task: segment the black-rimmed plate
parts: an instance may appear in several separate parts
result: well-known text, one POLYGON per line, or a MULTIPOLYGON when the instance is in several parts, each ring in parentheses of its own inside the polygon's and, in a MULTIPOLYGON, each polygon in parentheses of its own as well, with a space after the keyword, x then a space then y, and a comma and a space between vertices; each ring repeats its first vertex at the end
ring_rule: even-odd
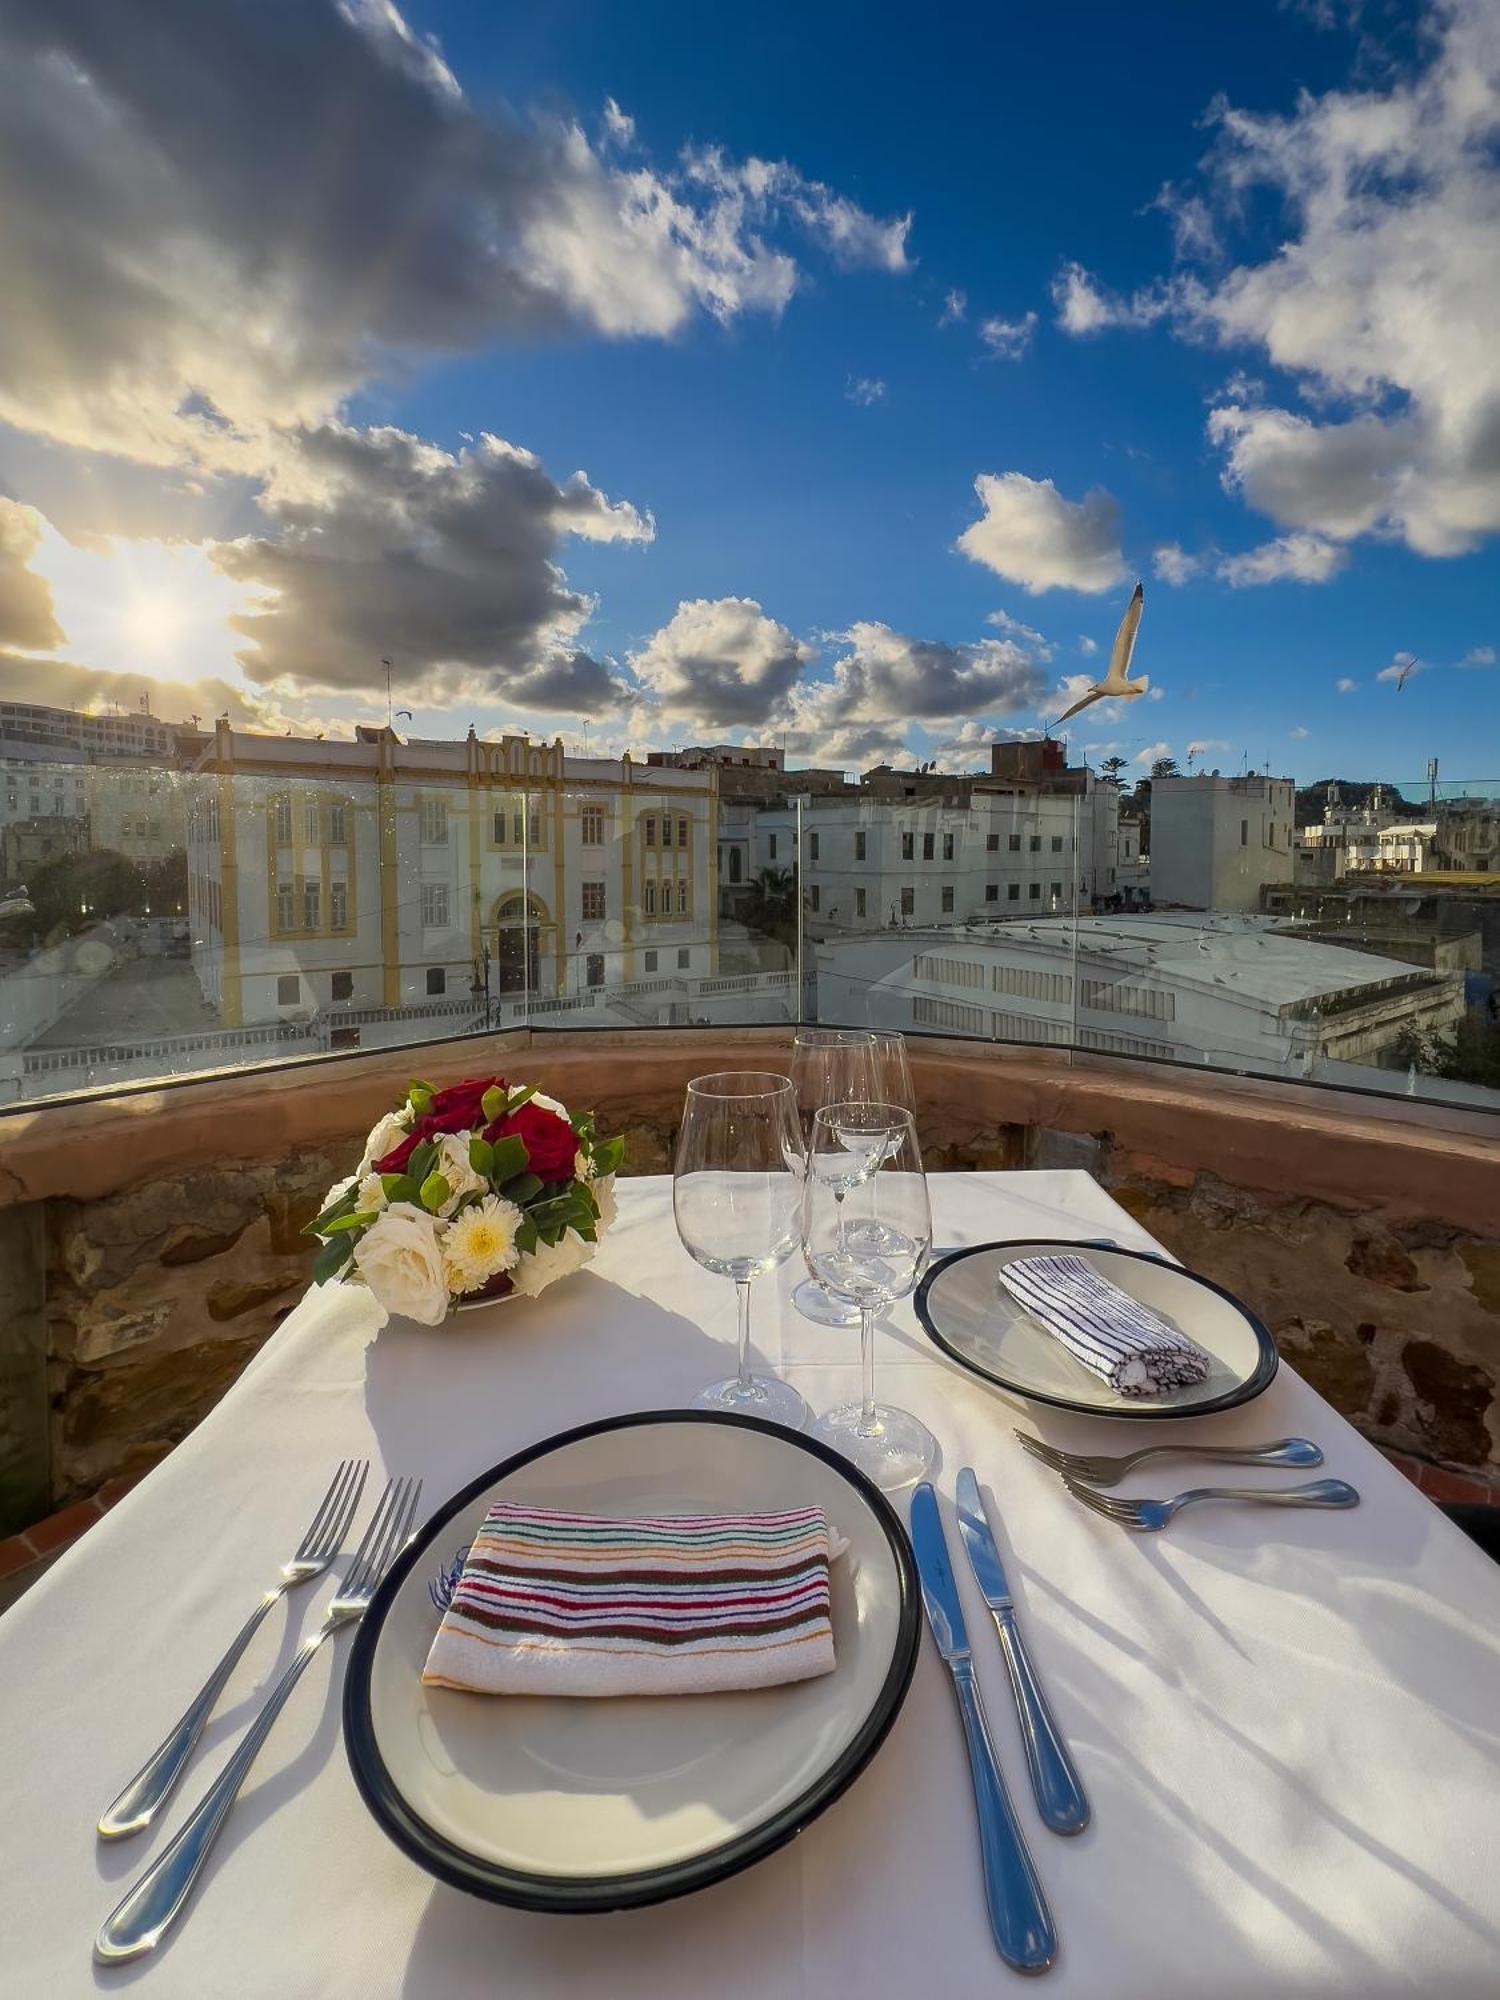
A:
POLYGON ((935 1344, 953 1360, 994 1386, 1023 1399, 1087 1415, 1143 1420, 1201 1416, 1245 1404, 1263 1392, 1276 1374, 1277 1353, 1269 1332, 1255 1315, 1223 1287, 1152 1254, 1073 1241, 1029 1239, 998 1242, 958 1251, 928 1272, 914 1300, 917 1317, 935 1344), (1209 1372, 1204 1382, 1142 1399, 1123 1396, 1078 1361, 998 1284, 1002 1265, 1020 1257, 1071 1252, 1197 1343, 1209 1355, 1209 1372))
POLYGON ((378 1823, 409 1856, 446 1883, 499 1902, 558 1913, 612 1910, 664 1900, 726 1877, 785 1844, 849 1786, 879 1748, 903 1702, 915 1666, 920 1632, 919 1590, 909 1543, 889 1503, 855 1468, 819 1443, 758 1420, 712 1412, 650 1412, 588 1425, 535 1445, 481 1476, 438 1511, 395 1565, 360 1626, 345 1681, 343 1729, 355 1782, 378 1823), (428 1583, 473 1537, 489 1506, 501 1499, 607 1514, 739 1512, 819 1505, 850 1548, 832 1567, 832 1614, 837 1665, 833 1673, 781 1688, 688 1697, 589 1699, 483 1696, 423 1685, 419 1676, 438 1620, 428 1583))

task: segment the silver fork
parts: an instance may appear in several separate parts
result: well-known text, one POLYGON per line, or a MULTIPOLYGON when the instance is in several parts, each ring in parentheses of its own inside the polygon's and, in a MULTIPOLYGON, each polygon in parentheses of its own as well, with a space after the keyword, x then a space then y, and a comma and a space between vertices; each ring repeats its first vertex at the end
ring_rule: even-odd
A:
POLYGON ((367 1460, 341 1462, 292 1559, 282 1567, 280 1580, 268 1589, 177 1724, 97 1822, 99 1837, 113 1840, 136 1833, 148 1826, 179 1780, 232 1671, 261 1622, 285 1592, 321 1574, 338 1553, 362 1494, 368 1470, 367 1460))
POLYGON ((1029 1454, 1051 1469, 1094 1486, 1113 1486, 1140 1462, 1157 1455, 1191 1456, 1228 1463, 1307 1468, 1323 1464, 1323 1452, 1314 1442, 1298 1438, 1283 1439, 1267 1445, 1238 1447, 1195 1444, 1187 1440, 1149 1446, 1121 1456, 1068 1453, 1048 1444, 1029 1433, 1016 1429, 1013 1434, 1029 1454))
POLYGON ((1089 1509, 1124 1527, 1139 1532, 1154 1532, 1165 1528, 1179 1510, 1192 1503, 1214 1500, 1246 1501, 1272 1505, 1324 1508, 1348 1508, 1359 1504, 1360 1493, 1345 1481, 1330 1478, 1286 1489, 1248 1489, 1208 1487, 1188 1490, 1167 1501, 1122 1498, 1102 1493, 1066 1475, 1064 1482, 1070 1492, 1089 1509))
POLYGON ((163 1853, 134 1884, 101 1927, 93 1951, 99 1963, 118 1963, 152 1952, 184 1906, 257 1753, 298 1679, 326 1639, 364 1614, 386 1572, 411 1535, 421 1491, 421 1480, 390 1479, 374 1516, 320 1628, 304 1641, 286 1672, 274 1688, 229 1763, 163 1853))

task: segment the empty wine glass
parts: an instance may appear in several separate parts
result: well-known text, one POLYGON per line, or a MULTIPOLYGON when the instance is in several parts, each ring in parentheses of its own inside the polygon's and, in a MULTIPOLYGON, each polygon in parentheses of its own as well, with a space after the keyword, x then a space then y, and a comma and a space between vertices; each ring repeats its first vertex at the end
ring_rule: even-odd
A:
MULTIPOLYGON (((826 1106, 851 1101, 883 1101, 885 1096, 875 1058, 875 1043, 871 1031, 800 1026, 794 1038, 789 1072, 809 1143, 815 1112, 826 1106)), ((851 1327, 859 1323, 857 1310, 832 1298, 812 1277, 801 1281, 792 1292, 792 1302, 805 1317, 824 1326, 851 1327)))
MULTIPOLYGON (((892 1103, 915 1115, 916 1107, 905 1035, 895 1030, 872 1029, 870 1033, 876 1080, 873 1096, 880 1101, 892 1103)), ((897 1248, 896 1235, 878 1217, 879 1187, 871 1191, 875 1207, 870 1217, 858 1219, 851 1225, 867 1246, 877 1249, 897 1248)))
POLYGON ((788 1079, 766 1072, 725 1072, 691 1080, 674 1161, 673 1214, 684 1246, 700 1265, 735 1282, 738 1300, 738 1367, 736 1376, 699 1392, 692 1406, 761 1416, 800 1430, 809 1412, 797 1390, 776 1378, 754 1375, 749 1366, 751 1281, 781 1263, 798 1247, 805 1153, 794 1088, 788 1079))
POLYGON ((936 1455, 935 1439, 912 1414, 874 1400, 874 1318, 877 1310, 911 1293, 926 1268, 931 1248, 931 1218, 928 1191, 912 1114, 900 1105, 864 1101, 828 1107, 816 1113, 803 1196, 803 1247, 811 1271, 833 1297, 859 1309, 863 1379, 861 1400, 830 1411, 815 1422, 812 1433, 848 1456, 883 1491, 907 1486, 930 1470, 936 1455))

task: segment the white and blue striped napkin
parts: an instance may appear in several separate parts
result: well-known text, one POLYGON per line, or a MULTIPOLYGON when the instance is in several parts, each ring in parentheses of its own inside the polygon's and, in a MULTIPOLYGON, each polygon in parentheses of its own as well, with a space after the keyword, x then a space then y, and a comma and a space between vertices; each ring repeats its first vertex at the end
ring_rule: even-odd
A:
POLYGON ((1064 1254, 1017 1259, 999 1268, 998 1283, 1079 1361, 1125 1397, 1146 1397, 1206 1380, 1210 1360, 1202 1349, 1137 1300, 1099 1274, 1081 1257, 1064 1254))

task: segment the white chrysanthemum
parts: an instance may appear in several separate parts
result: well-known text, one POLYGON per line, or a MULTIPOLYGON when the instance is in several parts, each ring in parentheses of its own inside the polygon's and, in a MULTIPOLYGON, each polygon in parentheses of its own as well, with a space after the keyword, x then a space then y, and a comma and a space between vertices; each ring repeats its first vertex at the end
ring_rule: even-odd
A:
POLYGON ((331 1207, 354 1187, 358 1176, 351 1175, 331 1186, 323 1199, 322 1207, 318 1213, 331 1207))
POLYGON ((431 1171, 442 1175, 450 1189, 449 1198, 438 1211, 444 1217, 452 1216, 460 1199, 467 1193, 488 1191, 489 1181, 471 1168, 469 1155, 470 1133, 458 1134, 444 1134, 435 1141, 436 1154, 431 1171))
POLYGON ((369 1134, 358 1171, 360 1175, 367 1174, 376 1160, 383 1158, 395 1149, 408 1136, 411 1120, 409 1111, 385 1113, 369 1134))
POLYGON ((410 1203, 390 1205, 360 1237, 353 1254, 354 1264, 375 1298, 387 1311, 427 1325, 437 1325, 447 1316, 448 1292, 437 1226, 432 1217, 410 1203))
POLYGON ((357 1206, 360 1213, 377 1213, 387 1206, 382 1177, 372 1172, 359 1180, 357 1206))
POLYGON ((592 1258, 595 1248, 569 1227, 555 1246, 540 1242, 536 1250, 521 1257, 511 1274, 514 1291, 521 1296, 535 1296, 555 1281, 570 1274, 592 1258))
POLYGON ((511 1268, 517 1260, 516 1234, 524 1218, 520 1208, 501 1197, 491 1195, 461 1211, 448 1226, 442 1238, 442 1255, 449 1291, 458 1296, 476 1291, 498 1274, 511 1268))
POLYGON ((598 1230, 601 1234, 614 1223, 617 1213, 617 1204, 614 1188, 615 1176, 611 1174, 591 1183, 590 1190, 598 1208, 598 1230))

